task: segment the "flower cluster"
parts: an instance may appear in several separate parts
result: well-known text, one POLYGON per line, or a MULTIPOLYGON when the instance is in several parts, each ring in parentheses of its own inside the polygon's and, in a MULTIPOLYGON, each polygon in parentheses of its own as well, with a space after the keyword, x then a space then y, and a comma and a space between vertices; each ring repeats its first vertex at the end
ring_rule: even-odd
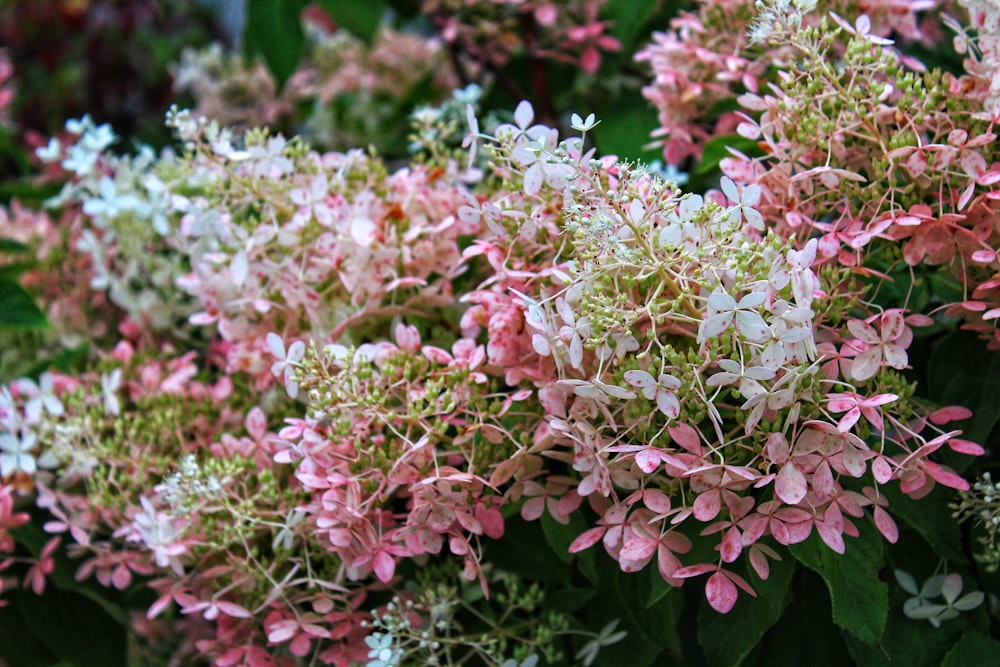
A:
MULTIPOLYGON (((813 2, 760 2, 747 38, 732 30, 732 25, 748 25, 752 3, 732 3, 723 21, 716 3, 704 3, 699 15, 688 15, 642 55, 653 67, 657 82, 645 92, 660 110, 665 157, 673 164, 698 151, 709 138, 735 132, 734 138, 754 142, 753 154, 734 152, 720 162, 724 173, 740 184, 760 188, 759 209, 771 228, 786 237, 819 238, 820 261, 848 266, 889 266, 901 259, 908 267, 945 265, 961 280, 964 296, 946 312, 966 319, 966 325, 1000 346, 995 320, 1000 314, 995 274, 998 269, 995 184, 1000 181, 995 144, 990 46, 998 27, 985 6, 967 2, 977 36, 965 36, 968 56, 962 76, 927 67, 896 50, 888 34, 911 40, 926 38, 915 15, 923 3, 905 3, 905 12, 888 12, 879 2, 860 15, 857 7, 835 7, 844 14, 818 12, 813 2), (711 105, 723 106, 735 101, 740 111, 724 114, 710 127, 699 120, 711 105)), ((876 341, 868 330, 854 340, 865 349, 876 341)))
POLYGON ((442 100, 459 84, 440 40, 382 27, 370 47, 346 31, 329 32, 315 22, 306 22, 308 45, 299 67, 279 91, 275 80, 260 61, 246 66, 239 54, 226 52, 219 43, 201 50, 186 50, 174 70, 174 89, 191 95, 196 103, 193 113, 211 118, 226 126, 289 128, 314 145, 340 150, 373 145, 382 151, 402 152, 405 120, 414 99, 433 104, 442 100))
POLYGON ((1000 535, 1000 487, 993 480, 990 472, 984 472, 980 479, 973 482, 970 488, 960 494, 960 501, 952 505, 956 518, 962 521, 974 521, 981 534, 977 535, 976 541, 981 547, 980 551, 974 555, 977 561, 984 564, 987 571, 996 571, 1000 565, 1000 545, 997 540, 1000 535))
MULTIPOLYGON (((717 189, 687 194, 663 174, 588 148, 596 118, 572 114, 573 137, 543 123, 525 100, 500 125, 477 118, 478 89, 459 91, 443 108, 418 111, 412 142, 422 155, 399 169, 364 151, 323 152, 265 129, 238 130, 174 107, 167 116, 179 150, 116 157, 111 127, 81 118, 37 154, 66 173, 60 243, 52 219, 12 206, 0 234, 38 247, 44 305, 57 315, 69 299, 83 304, 55 319, 61 336, 101 318, 89 338, 97 345, 79 373, 49 371, 0 386, 0 569, 18 572, 1 583, 43 592, 62 547, 73 559, 77 576, 122 591, 145 585, 156 593, 137 629, 150 645, 171 627, 192 654, 220 665, 483 663, 529 665, 572 655, 584 665, 625 636, 612 617, 587 628, 572 605, 545 607, 542 591, 505 570, 499 547, 524 520, 564 534, 560 558, 581 563, 600 544, 616 576, 648 569, 665 591, 704 575, 707 605, 724 614, 766 586, 774 565, 806 540, 841 555, 867 540, 898 541, 895 505, 920 501, 939 485, 965 493, 958 513, 987 519, 994 489, 988 479, 972 487, 947 464, 985 452, 948 425, 971 416, 966 408, 925 404, 907 378, 915 332, 934 321, 905 302, 884 307, 870 298, 884 260, 914 267, 949 265, 969 288, 967 325, 986 332, 997 314, 996 155, 992 146, 991 85, 974 64, 988 61, 984 37, 998 26, 986 6, 970 2, 981 45, 960 78, 933 69, 918 75, 885 36, 923 37, 911 3, 902 12, 871 2, 870 15, 818 15, 809 1, 706 3, 699 14, 686 14, 644 54, 658 74, 650 93, 664 113, 665 158, 674 165, 730 127, 764 154, 730 153, 717 189), (46 515, 47 541, 36 550, 17 541, 31 504, 46 515), (741 107, 706 127, 699 119, 731 102, 741 107), (468 134, 458 150, 455 121, 463 101, 468 134), (556 639, 584 636, 568 654, 556 639)), ((546 2, 427 4, 449 38, 473 54, 483 35, 466 32, 463 11, 491 11, 496 19, 474 25, 504 31, 526 22, 552 29, 559 49, 594 70, 592 49, 610 49, 595 2, 572 3, 569 28, 546 2)), ((956 575, 936 575, 922 589, 902 574, 909 616, 939 623, 980 604, 956 575)))
POLYGON ((474 66, 490 69, 501 68, 513 56, 526 54, 532 59, 546 59, 573 64, 591 75, 601 66, 602 52, 613 52, 621 48, 618 40, 608 33, 609 23, 598 19, 598 15, 606 0, 575 0, 559 3, 543 0, 472 0, 423 0, 421 9, 435 24, 446 42, 459 48, 463 54, 470 58, 474 66))

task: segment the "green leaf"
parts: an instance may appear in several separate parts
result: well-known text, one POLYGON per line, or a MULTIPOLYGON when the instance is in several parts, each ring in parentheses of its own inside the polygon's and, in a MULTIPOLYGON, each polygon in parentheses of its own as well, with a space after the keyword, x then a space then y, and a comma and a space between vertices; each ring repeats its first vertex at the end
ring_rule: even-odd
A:
POLYGON ((57 658, 37 635, 19 612, 15 605, 10 604, 0 609, 0 657, 19 667, 49 667, 57 662, 57 658))
POLYGON ((281 88, 297 67, 305 47, 305 37, 300 20, 300 15, 305 3, 301 0, 249 0, 246 11, 246 20, 244 32, 244 44, 245 56, 249 59, 258 54, 262 56, 269 70, 281 88))
POLYGON ((326 11, 337 24, 368 43, 372 43, 380 25, 385 9, 385 0, 318 0, 317 4, 326 11))
POLYGON ((643 608, 642 602, 648 595, 652 580, 660 576, 654 564, 636 573, 625 573, 608 557, 599 559, 600 587, 598 593, 599 604, 587 605, 589 627, 597 629, 617 618, 620 622, 618 629, 629 633, 623 641, 601 651, 595 665, 614 667, 625 665, 632 667, 646 667, 653 664, 669 664, 663 657, 664 652, 679 655, 682 643, 677 633, 677 624, 682 612, 684 597, 682 589, 675 589, 650 608, 643 608))
POLYGON ((47 319, 30 294, 26 291, 16 282, 5 280, 0 282, 0 328, 5 327, 27 329, 44 329, 50 327, 47 319))
MULTIPOLYGON (((625 53, 631 52, 633 43, 641 36, 645 38, 647 33, 644 29, 660 8, 659 3, 655 2, 638 2, 634 0, 609 0, 602 9, 602 15, 612 22, 611 32, 621 43, 625 53)), ((666 19, 657 16, 658 21, 666 19)))
POLYGON ((109 617, 99 605, 79 594, 54 587, 47 587, 42 597, 22 590, 14 591, 12 597, 13 605, 33 632, 56 657, 75 667, 126 667, 126 629, 109 617))
POLYGON ((963 437, 981 443, 985 442, 1000 417, 1000 412, 996 409, 1000 402, 1000 351, 991 350, 971 332, 959 331, 944 336, 935 343, 928 370, 929 392, 932 398, 943 405, 956 404, 966 406, 974 412, 971 420, 949 424, 949 428, 955 427, 964 429, 963 437))
MULTIPOLYGON (((601 154, 613 154, 622 159, 649 161, 658 157, 657 151, 645 148, 651 142, 650 133, 658 127, 656 112, 644 104, 623 105, 619 100, 593 110, 601 122, 591 131, 601 154)), ((587 115, 580 110, 581 115, 587 115)))
POLYGON ((30 249, 29 246, 14 239, 0 237, 0 252, 11 253, 22 253, 26 252, 30 249))
POLYGON ((569 588, 557 591, 546 597, 546 608, 550 607, 563 612, 570 613, 577 611, 598 594, 596 590, 588 588, 569 588))
POLYGON ((845 555, 838 554, 827 547, 815 531, 805 542, 788 547, 798 561, 821 576, 829 589, 832 605, 834 622, 867 644, 876 644, 883 633, 888 615, 888 586, 878 576, 883 566, 882 542, 879 535, 865 523, 859 522, 860 538, 845 538, 846 546, 845 555))
POLYGON ((580 570, 595 586, 597 582, 594 549, 595 547, 576 554, 569 553, 569 547, 576 538, 588 529, 588 523, 578 511, 570 514, 568 524, 561 524, 554 519, 546 512, 542 516, 539 522, 542 528, 546 540, 554 555, 566 564, 576 561, 580 570))
POLYGON ((878 648, 874 648, 848 634, 846 638, 847 644, 855 663, 860 667, 891 667, 895 665, 907 665, 907 667, 938 667, 947 652, 955 643, 965 626, 960 619, 944 622, 940 628, 933 628, 927 621, 906 618, 901 611, 903 598, 894 601, 894 606, 878 648))
POLYGON ((885 485, 879 489, 889 501, 888 512, 911 527, 930 545, 937 556, 945 558, 954 564, 965 565, 967 560, 961 548, 962 538, 959 524, 952 516, 952 510, 947 506, 953 499, 953 491, 939 486, 917 503, 893 486, 885 485))
POLYGON ((0 203, 8 204, 12 199, 16 199, 23 204, 33 206, 40 206, 47 200, 57 195, 60 190, 60 185, 53 183, 37 184, 29 182, 9 180, 4 182, 0 182, 0 203))
POLYGON ((993 639, 977 631, 967 631, 952 650, 947 653, 940 667, 993 667, 1000 664, 1000 642, 993 639))
MULTIPOLYGON (((798 568, 791 585, 794 600, 789 604, 778 623, 767 633, 757 649, 745 659, 746 667, 840 667, 851 664, 851 657, 846 648, 842 634, 832 622, 830 602, 821 578, 805 568, 798 568)), ((732 620, 737 623, 745 621, 743 616, 732 620)))
POLYGON ((714 137, 707 143, 703 151, 701 160, 692 172, 695 176, 705 176, 716 171, 724 158, 731 157, 730 148, 741 152, 751 157, 762 155, 756 141, 734 134, 714 137))
POLYGON ((546 511, 541 517, 540 522, 547 542, 557 557, 565 563, 570 563, 576 556, 569 552, 569 547, 575 538, 587 529, 584 519, 577 513, 571 514, 569 524, 562 524, 557 521, 546 511))
POLYGON ((512 572, 530 581, 557 582, 563 587, 571 585, 572 571, 549 546, 539 522, 528 522, 516 517, 506 521, 504 539, 491 541, 486 546, 486 561, 503 570, 512 572), (524 549, 523 545, 532 545, 524 549))
POLYGON ((62 350, 54 356, 42 359, 31 365, 22 375, 36 380, 45 371, 53 369, 61 373, 70 374, 82 372, 90 347, 90 343, 86 342, 74 348, 62 350))
POLYGON ((20 276, 27 271, 37 267, 37 262, 31 261, 12 262, 4 264, 0 264, 0 283, 7 282, 17 282, 20 276))
POLYGON ((704 598, 699 611, 698 640, 711 667, 737 667, 757 647, 768 630, 778 622, 791 600, 791 583, 796 563, 790 559, 771 563, 770 577, 764 581, 758 581, 753 584, 757 594, 756 598, 741 593, 737 604, 729 614, 721 614, 712 609, 704 598))

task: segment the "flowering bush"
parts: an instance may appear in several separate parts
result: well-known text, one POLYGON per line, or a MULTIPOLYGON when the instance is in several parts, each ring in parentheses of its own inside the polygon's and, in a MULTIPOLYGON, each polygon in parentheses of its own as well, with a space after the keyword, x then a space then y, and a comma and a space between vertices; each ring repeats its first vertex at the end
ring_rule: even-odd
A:
POLYGON ((381 153, 404 154, 407 125, 405 120, 415 100, 439 104, 458 83, 439 40, 383 28, 370 47, 345 29, 332 33, 313 23, 308 23, 308 45, 300 65, 278 94, 276 81, 262 62, 247 68, 237 54, 226 53, 219 43, 200 51, 186 50, 173 75, 176 90, 192 94, 197 104, 193 112, 214 119, 227 126, 290 127, 317 147, 345 150, 353 147, 375 145, 381 153))
MULTIPOLYGON (((833 660, 872 664, 911 657, 920 664, 991 664, 998 653, 986 604, 997 560, 994 486, 988 474, 971 486, 962 474, 989 456, 995 415, 973 416, 961 387, 928 392, 922 381, 955 352, 927 352, 951 317, 995 345, 996 216, 992 42, 1000 21, 985 4, 967 3, 978 37, 960 33, 970 56, 961 75, 926 66, 887 37, 935 44, 940 26, 917 17, 926 2, 896 7, 781 1, 709 3, 679 18, 639 55, 655 72, 646 94, 659 109, 665 159, 676 168, 701 153, 700 174, 722 171, 704 192, 686 192, 660 171, 591 147, 599 119, 573 113, 559 129, 525 100, 509 113, 479 114, 476 88, 414 115, 413 160, 398 168, 361 149, 324 153, 264 128, 241 131, 174 107, 166 116, 177 150, 116 155, 112 128, 82 117, 36 154, 66 182, 51 204, 59 220, 12 204, 0 219, 1 250, 14 256, 34 251, 36 263, 4 265, 47 314, 47 331, 5 331, 7 383, 0 388, 0 592, 20 614, 38 596, 75 595, 118 623, 107 664, 146 663, 238 665, 353 664, 651 664, 671 658, 715 665, 768 663, 817 635, 833 660), (948 505, 986 526, 969 548, 984 570, 973 570, 948 505), (957 281, 960 291, 914 296, 924 280, 957 281)), ((564 58, 592 73, 613 44, 597 14, 601 4, 489 3, 430 6, 448 41, 498 67, 514 52, 481 50, 513 17, 551 29, 564 58), (495 11, 490 20, 467 18, 472 9, 495 11)))

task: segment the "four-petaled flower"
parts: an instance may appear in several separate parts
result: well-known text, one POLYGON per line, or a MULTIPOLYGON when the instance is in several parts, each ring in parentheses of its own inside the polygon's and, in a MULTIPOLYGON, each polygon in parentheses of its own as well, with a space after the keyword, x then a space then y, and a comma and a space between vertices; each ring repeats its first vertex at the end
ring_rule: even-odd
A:
POLYGON ((16 437, 10 433, 0 433, 0 475, 7 477, 17 472, 21 472, 30 475, 34 474, 37 467, 35 459, 31 451, 35 447, 37 439, 36 435, 29 431, 22 431, 21 437, 16 437))
POLYGON ((851 374, 857 381, 864 381, 874 376, 884 364, 898 370, 906 368, 908 360, 906 350, 912 341, 912 331, 907 327, 902 314, 897 310, 890 310, 882 314, 879 333, 869 323, 859 320, 851 320, 847 322, 847 328, 862 345, 858 346, 849 342, 847 345, 855 348, 862 347, 862 351, 856 356, 851 366, 851 374))
POLYGON ((864 416, 869 423, 879 431, 883 430, 884 421, 878 407, 896 401, 899 397, 895 394, 885 393, 866 398, 852 392, 832 393, 827 395, 828 407, 831 412, 837 413, 846 412, 844 416, 840 418, 836 428, 842 433, 846 433, 864 416))
POLYGON ((762 232, 766 229, 763 217, 754 207, 759 204, 762 192, 759 185, 754 184, 743 187, 742 191, 729 176, 723 176, 721 180, 721 188, 726 197, 736 204, 727 210, 727 214, 732 222, 739 223, 745 220, 753 228, 762 232))
POLYGON ((286 352, 284 341, 276 333, 267 333, 266 342, 271 352, 278 360, 272 365, 271 370, 272 375, 282 378, 289 397, 296 398, 298 394, 298 383, 295 378, 295 368, 305 355, 305 344, 302 340, 293 342, 286 352))
POLYGON ((673 376, 662 372, 657 379, 644 370, 629 370, 624 375, 625 381, 635 387, 640 388, 642 393, 647 399, 655 401, 659 410, 669 418, 676 419, 680 411, 680 403, 673 391, 681 387, 681 382, 673 376))
POLYGON ((708 299, 708 305, 711 315, 700 324, 697 339, 699 343, 718 336, 734 325, 737 332, 751 342, 763 342, 771 337, 771 331, 761 315, 754 310, 768 298, 764 292, 754 292, 744 295, 738 303, 729 293, 720 291, 712 294, 708 299))

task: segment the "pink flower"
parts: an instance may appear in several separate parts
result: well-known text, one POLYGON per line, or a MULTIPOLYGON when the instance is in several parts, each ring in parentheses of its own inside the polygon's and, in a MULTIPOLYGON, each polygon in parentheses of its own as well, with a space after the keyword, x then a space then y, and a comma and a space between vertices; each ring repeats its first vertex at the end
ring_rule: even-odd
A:
POLYGON ((841 433, 847 433, 859 420, 863 415, 869 423, 879 431, 883 430, 884 423, 881 412, 876 408, 898 400, 899 396, 889 393, 880 394, 867 398, 852 392, 834 393, 827 394, 828 408, 831 412, 837 413, 846 412, 836 426, 841 433))
POLYGON ((728 613, 734 607, 738 597, 737 586, 751 596, 756 597, 755 591, 743 578, 733 572, 722 569, 721 565, 714 565, 703 563, 678 569, 673 575, 678 579, 685 579, 707 573, 713 572, 706 583, 706 597, 711 607, 720 613, 728 613))
POLYGON ((29 569, 25 577, 24 585, 31 588, 36 595, 40 595, 44 592, 46 577, 53 572, 55 566, 55 562, 52 555, 61 542, 61 538, 57 537, 53 537, 46 543, 35 562, 29 569))
POLYGON ((912 341, 912 332, 906 325, 902 314, 897 310, 889 310, 882 314, 879 333, 867 322, 856 320, 849 320, 846 327, 862 345, 847 343, 857 350, 859 346, 861 350, 851 365, 851 374, 857 381, 864 381, 874 376, 883 365, 901 370, 907 367, 907 358, 906 349, 912 341))
POLYGON ((679 400, 673 392, 681 386, 681 382, 673 376, 664 373, 655 378, 647 372, 642 370, 631 370, 624 373, 624 380, 631 385, 641 389, 642 393, 647 399, 655 401, 659 410, 670 419, 674 419, 679 416, 680 408, 679 400))

